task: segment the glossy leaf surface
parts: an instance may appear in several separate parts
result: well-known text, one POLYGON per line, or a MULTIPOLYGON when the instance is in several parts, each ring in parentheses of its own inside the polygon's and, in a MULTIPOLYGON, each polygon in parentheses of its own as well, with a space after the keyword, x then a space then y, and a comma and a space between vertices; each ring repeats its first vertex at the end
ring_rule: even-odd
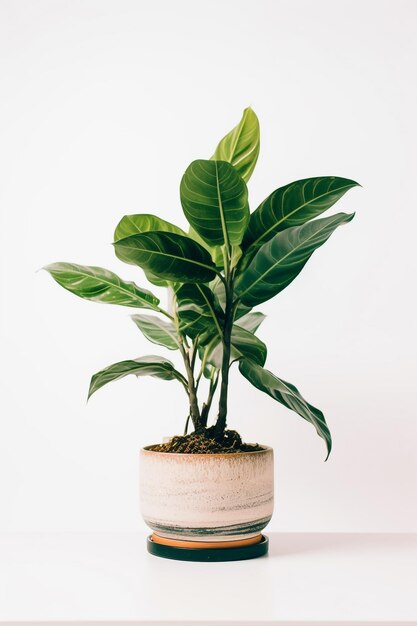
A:
MULTIPOLYGON (((125 215, 118 224, 115 230, 114 237, 114 242, 135 234, 153 231, 168 232, 186 236, 186 234, 182 229, 171 223, 163 219, 151 214, 134 214, 130 215, 125 215)), ((148 270, 145 273, 148 280, 152 283, 158 286, 164 287, 168 287, 168 281, 160 278, 148 270)), ((116 248, 116 256, 119 256, 116 248)))
POLYGON ((112 272, 101 267, 89 266, 58 262, 42 268, 50 273, 57 283, 72 293, 84 299, 93 301, 146 309, 158 310, 159 299, 150 292, 138 287, 135 283, 124 281, 112 272))
POLYGON ((279 378, 267 370, 257 364, 243 358, 239 364, 240 371, 245 378, 258 389, 268 394, 274 399, 295 412, 309 422, 314 425, 319 436, 323 438, 327 447, 327 458, 330 453, 332 444, 331 436, 323 414, 320 410, 308 403, 301 395, 297 388, 291 384, 279 378))
MULTIPOLYGON (((231 342, 231 354, 230 361, 237 360, 243 357, 250 359, 262 366, 264 365, 267 354, 267 349, 265 344, 251 332, 235 324, 232 329, 231 342)), ((208 345, 207 362, 217 369, 221 369, 223 353, 223 343, 215 337, 208 345)))
POLYGON ((341 213, 326 218, 318 219, 300 226, 290 228, 278 233, 270 240, 261 246, 248 266, 237 279, 235 293, 243 304, 252 307, 265 301, 276 295, 291 283, 300 272, 315 250, 324 244, 337 227, 351 220, 353 215, 341 213))
POLYGON ((208 251, 211 257, 213 262, 217 268, 222 269, 224 265, 224 259, 223 255, 222 246, 216 245, 212 246, 205 241, 194 229, 194 228, 190 226, 188 236, 198 243, 208 251))
POLYGON ((215 336, 221 339, 222 333, 223 313, 213 292, 206 285, 190 284, 185 284, 178 289, 176 293, 177 301, 177 309, 179 321, 179 330, 193 339, 198 335, 203 344, 215 336))
POLYGON ((168 321, 165 321, 155 316, 139 314, 131 315, 133 321, 147 339, 153 343, 163 346, 171 350, 175 350, 179 348, 179 341, 174 324, 168 321))
POLYGON ((259 155, 260 145, 260 134, 259 121, 256 115, 252 109, 249 107, 244 110, 242 118, 238 125, 231 130, 219 143, 213 156, 212 159, 226 161, 232 164, 247 183, 255 167, 259 155))
POLYGON ((248 195, 246 184, 233 166, 224 161, 196 160, 189 165, 181 181, 180 192, 182 206, 187 220, 197 233, 211 246, 220 245, 240 244, 242 240, 249 218, 248 195))
MULTIPOLYGON (((224 285, 220 278, 216 277, 210 284, 210 288, 213 292, 220 306, 223 311, 225 310, 225 300, 226 298, 224 285)), ((238 320, 248 313, 252 307, 249 307, 239 302, 236 308, 234 320, 238 320)))
POLYGON ((88 398, 99 389, 110 382, 121 379, 128 375, 132 374, 138 377, 147 375, 167 380, 172 380, 176 379, 184 385, 186 382, 184 378, 175 368, 171 361, 156 355, 150 355, 141 357, 137 359, 123 361, 113 364, 94 374, 91 380, 88 396, 88 398))
POLYGON ((333 205, 350 189, 358 185, 358 183, 348 179, 336 177, 314 177, 293 182, 278 189, 268 196, 251 215, 244 239, 245 248, 252 244, 256 246, 269 240, 278 232, 290 227, 301 225, 318 216, 333 205))
POLYGON ((152 231, 168 232, 186 236, 186 234, 182 229, 171 223, 163 219, 151 214, 133 214, 131 215, 125 215, 119 222, 115 230, 114 237, 114 241, 117 241, 135 234, 139 234, 152 231))
POLYGON ((189 237, 174 233, 156 232, 147 232, 122 239, 113 243, 120 259, 128 263, 140 266, 146 271, 150 271, 165 280, 183 282, 209 282, 216 276, 215 267, 208 252, 200 245, 189 237))
POLYGON ((257 330, 266 317, 267 316, 260 312, 249 312, 242 316, 238 321, 238 325, 242 328, 252 333, 256 333, 257 330))
POLYGON ((267 349, 265 343, 263 342, 251 332, 243 328, 239 325, 235 324, 233 327, 231 340, 232 342, 232 360, 242 355, 247 358, 252 360, 262 366, 265 364, 267 353, 267 349))

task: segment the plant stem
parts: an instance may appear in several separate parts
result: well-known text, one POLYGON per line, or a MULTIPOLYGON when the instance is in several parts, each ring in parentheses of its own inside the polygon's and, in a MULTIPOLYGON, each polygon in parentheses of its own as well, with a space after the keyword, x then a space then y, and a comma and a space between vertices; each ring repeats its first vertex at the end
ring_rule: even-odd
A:
POLYGON ((201 420, 204 427, 206 427, 209 413, 214 395, 217 387, 219 376, 219 371, 214 372, 210 381, 210 384, 208 397, 205 403, 203 403, 203 407, 201 411, 201 420))
POLYGON ((226 426, 227 410, 228 392, 229 370, 229 366, 231 350, 231 336, 233 324, 233 275, 228 272, 226 278, 225 286, 226 292, 225 315, 225 320, 223 334, 223 352, 221 372, 221 386, 219 404, 219 412, 215 427, 219 434, 225 430, 226 426))
POLYGON ((201 431, 201 424, 200 413, 198 405, 197 396, 193 372, 189 358, 189 356, 181 342, 179 348, 183 358, 187 375, 188 383, 188 387, 190 406, 190 416, 192 420, 194 427, 195 431, 201 431))
MULTIPOLYGON (((176 305, 176 299, 174 294, 173 299, 173 320, 177 331, 177 335, 179 340, 178 344, 180 352, 183 358, 187 377, 186 380, 188 396, 189 397, 190 409, 189 416, 187 420, 187 429, 188 427, 188 421, 191 417, 195 431, 201 431, 201 421, 196 388, 193 369, 194 369, 195 360, 193 356, 191 362, 187 348, 188 345, 185 337, 180 333, 176 305)), ((192 347, 196 350, 196 346, 192 347)))
POLYGON ((174 317, 172 316, 166 311, 160 307, 157 308, 157 309, 159 313, 163 314, 165 316, 172 321, 174 321, 174 317))
MULTIPOLYGON (((193 374, 194 374, 195 365, 197 354, 198 336, 192 343, 190 364, 193 374)), ((197 385, 196 388, 197 390, 197 385)))

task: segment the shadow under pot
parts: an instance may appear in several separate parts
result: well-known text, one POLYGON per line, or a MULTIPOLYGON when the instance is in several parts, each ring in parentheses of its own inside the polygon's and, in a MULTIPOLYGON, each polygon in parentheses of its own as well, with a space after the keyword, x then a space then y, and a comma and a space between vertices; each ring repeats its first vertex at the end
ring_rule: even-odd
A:
MULTIPOLYGON (((153 532, 148 541, 148 551, 170 558, 183 558, 168 551, 177 548, 194 550, 193 555, 197 554, 196 549, 205 554, 210 550, 219 552, 219 548, 240 548, 251 548, 254 557, 266 553, 265 539, 261 533, 272 517, 274 496, 274 472, 272 448, 264 446, 262 450, 251 452, 205 454, 190 454, 157 452, 142 448, 140 452, 140 505, 143 519, 153 532), (160 546, 161 553, 155 547, 160 546)), ((227 557, 212 560, 229 560, 231 553, 229 549, 227 557)), ((186 560, 210 560, 210 557, 198 559, 190 558, 186 560)), ((252 558, 247 550, 247 556, 240 556, 236 558, 252 558)))

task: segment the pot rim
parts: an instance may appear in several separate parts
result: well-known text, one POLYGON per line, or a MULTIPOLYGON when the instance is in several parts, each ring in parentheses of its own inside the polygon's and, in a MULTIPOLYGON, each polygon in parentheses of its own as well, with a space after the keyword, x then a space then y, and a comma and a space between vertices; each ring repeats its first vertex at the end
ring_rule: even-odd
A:
MULTIPOLYGON (((239 452, 225 453, 224 452, 201 454, 203 453, 192 453, 170 452, 163 452, 151 450, 148 450, 146 446, 140 448, 140 453, 143 454, 157 455, 167 457, 200 457, 204 458, 223 457, 245 456, 250 455, 263 454, 267 452, 273 451, 273 447, 262 444, 258 444, 263 448, 262 450, 239 452)), ((154 443, 149 445, 155 445, 154 443)))

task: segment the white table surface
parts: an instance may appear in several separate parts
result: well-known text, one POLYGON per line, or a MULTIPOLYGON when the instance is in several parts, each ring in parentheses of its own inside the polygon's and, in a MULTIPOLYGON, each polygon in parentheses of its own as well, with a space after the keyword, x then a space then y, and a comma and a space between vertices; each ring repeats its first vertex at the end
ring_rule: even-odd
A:
POLYGON ((167 560, 148 555, 143 534, 107 534, 64 533, 58 534, 9 534, 0 535, 0 624, 11 622, 104 622, 145 624, 150 622, 229 623, 255 624, 269 622, 282 624, 333 623, 417 624, 417 534, 270 534, 270 556, 249 561, 218 563, 192 563, 167 560))

